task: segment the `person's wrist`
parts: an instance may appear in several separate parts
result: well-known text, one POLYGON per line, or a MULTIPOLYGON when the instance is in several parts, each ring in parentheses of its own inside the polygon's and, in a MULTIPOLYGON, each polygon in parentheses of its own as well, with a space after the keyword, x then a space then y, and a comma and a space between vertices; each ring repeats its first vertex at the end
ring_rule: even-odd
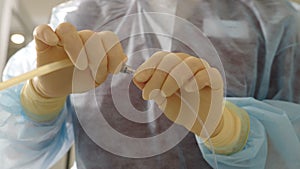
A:
POLYGON ((217 132, 215 132, 213 136, 209 139, 205 141, 205 145, 211 150, 214 150, 215 153, 220 154, 224 154, 226 155, 235 153, 243 149, 243 148, 246 144, 247 141, 250 128, 250 120, 248 115, 246 111, 242 109, 227 101, 225 105, 224 111, 222 116, 223 122, 222 128, 217 132))
POLYGON ((36 87, 34 87, 32 79, 23 86, 20 97, 21 103, 27 116, 31 118, 32 120, 40 122, 45 122, 50 121, 56 118, 59 114, 63 108, 66 99, 66 95, 65 97, 61 97, 53 98, 47 97, 38 92, 36 87))
POLYGON ((212 134, 211 137, 213 137, 219 134, 222 130, 224 126, 224 120, 223 116, 222 116, 219 123, 218 124, 217 128, 215 130, 212 134))
POLYGON ((48 98, 50 99, 51 98, 55 98, 48 95, 50 94, 47 94, 46 90, 44 89, 40 83, 38 78, 34 78, 30 80, 30 82, 35 92, 40 96, 44 98, 48 98))

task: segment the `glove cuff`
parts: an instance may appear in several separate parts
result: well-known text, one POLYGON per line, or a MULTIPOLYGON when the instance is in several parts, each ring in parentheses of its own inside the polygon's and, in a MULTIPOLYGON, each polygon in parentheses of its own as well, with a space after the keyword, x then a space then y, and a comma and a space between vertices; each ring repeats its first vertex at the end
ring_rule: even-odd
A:
POLYGON ((33 85, 32 80, 30 80, 23 86, 20 97, 21 103, 23 107, 26 114, 33 120, 39 122, 47 122, 52 120, 56 118, 59 114, 63 107, 65 103, 66 97, 50 98, 44 97, 39 94, 36 90, 33 85))
POLYGON ((248 115, 246 111, 227 101, 226 101, 224 110, 222 118, 223 118, 223 127, 219 133, 215 136, 210 138, 211 139, 206 140, 204 144, 211 150, 213 149, 215 153, 227 155, 232 154, 239 151, 243 149, 243 148, 246 144, 248 137, 248 136, 250 129, 250 120, 248 115))

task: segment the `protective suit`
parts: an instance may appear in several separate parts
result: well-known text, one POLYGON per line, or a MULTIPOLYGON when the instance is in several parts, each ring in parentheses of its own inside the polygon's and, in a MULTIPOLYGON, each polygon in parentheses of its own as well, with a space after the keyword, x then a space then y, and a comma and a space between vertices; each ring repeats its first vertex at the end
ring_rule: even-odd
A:
MULTIPOLYGON (((114 32, 120 37, 122 45, 128 57, 127 63, 136 68, 156 51, 163 50, 173 52, 182 52, 197 56, 197 50, 206 48, 200 45, 204 42, 198 39, 188 28, 178 23, 187 21, 206 34, 219 55, 220 61, 207 56, 207 61, 221 70, 226 81, 226 89, 227 99, 246 110, 250 117, 250 131, 246 145, 243 150, 231 155, 219 155, 208 150, 204 145, 201 139, 190 133, 173 146, 168 147, 175 134, 164 142, 155 140, 150 141, 148 145, 130 144, 130 140, 117 137, 110 136, 110 127, 126 136, 136 138, 150 138, 165 132, 172 124, 166 117, 158 115, 159 110, 153 102, 146 102, 141 97, 141 92, 132 84, 130 76, 122 74, 110 76, 105 83, 95 89, 85 93, 70 95, 58 118, 48 123, 38 123, 33 121, 26 116, 19 100, 22 84, 0 92, 0 118, 0 160, 1 168, 48 168, 58 160, 69 148, 75 139, 77 165, 79 169, 104 168, 222 168, 300 168, 300 81, 298 77, 300 73, 299 40, 299 33, 298 14, 287 1, 274 1, 270 0, 260 1, 212 1, 192 0, 188 1, 104 0, 74 0, 54 8, 50 24, 54 28, 60 23, 67 21, 75 25, 78 30, 89 29, 97 31, 109 30, 114 32), (145 113, 142 119, 147 119, 147 124, 143 121, 132 121, 124 117, 124 113, 138 115, 139 112, 145 113), (174 15, 181 19, 176 19, 174 15)), ((12 57, 5 68, 3 79, 5 80, 35 68, 35 46, 31 43, 12 57)), ((185 129, 178 126, 177 131, 185 129)))

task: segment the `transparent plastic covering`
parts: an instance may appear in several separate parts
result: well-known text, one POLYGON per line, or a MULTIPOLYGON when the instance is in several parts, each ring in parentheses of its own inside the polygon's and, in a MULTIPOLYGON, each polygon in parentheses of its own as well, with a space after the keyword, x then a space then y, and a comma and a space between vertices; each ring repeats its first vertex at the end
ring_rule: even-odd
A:
MULTIPOLYGON (((144 101, 141 97, 141 92, 132 83, 132 75, 117 74, 112 76, 103 84, 96 89, 87 93, 73 95, 72 100, 78 120, 81 126, 91 140, 102 149, 120 158, 141 159, 151 158, 156 159, 166 152, 167 159, 174 157, 183 158, 174 149, 182 149, 179 145, 182 140, 190 133, 185 128, 169 121, 162 113, 154 102, 150 101, 144 101)), ((173 49, 174 41, 177 45, 186 47, 189 51, 189 54, 206 60, 210 65, 215 67, 225 76, 220 58, 210 41, 199 28, 183 18, 176 16, 175 10, 166 12, 151 10, 149 8, 149 12, 145 11, 141 13, 132 13, 113 19, 106 24, 104 29, 99 25, 93 29, 97 31, 110 30, 117 34, 121 42, 128 57, 127 64, 135 69, 156 52, 160 51, 179 52, 187 52, 173 49)), ((222 111, 217 111, 218 107, 214 107, 214 102, 212 105, 211 110, 215 110, 213 115, 209 115, 204 123, 200 118, 192 120, 200 120, 200 124, 205 124, 201 135, 204 137, 210 135, 216 127, 220 119, 222 111)), ((80 72, 74 72, 73 79, 74 87, 81 84, 80 72)), ((177 163, 169 163, 167 168, 179 168, 177 163)), ((156 160, 148 160, 152 162, 151 166, 160 166, 156 160)), ((73 15, 67 15, 68 21, 72 22, 73 15)), ((198 148, 193 137, 194 144, 193 148, 197 150, 198 148)), ((198 114, 198 110, 191 108, 194 114, 198 114)), ((130 160, 118 164, 126 163, 131 164, 130 160)), ((199 102, 193 106, 199 108, 199 102)), ((212 100, 220 100, 213 97, 217 96, 213 95, 212 100)), ((95 82, 91 81, 89 83, 93 86, 95 82)), ((194 167, 199 166, 195 162, 194 167)), ((132 1, 132 5, 137 2, 132 1)), ((184 95, 183 90, 180 95, 184 95)), ((176 162, 176 158, 171 160, 176 162)), ((86 2, 88 4, 94 2, 86 2)))
MULTIPOLYGON (((72 102, 74 103, 76 113, 80 123, 89 137, 97 144, 105 150, 117 155, 130 158, 144 158, 162 154, 174 147, 189 133, 177 124, 164 126, 159 123, 166 123, 167 119, 156 124, 156 120, 161 117, 162 113, 154 102, 147 102, 143 105, 139 104, 144 102, 141 98, 141 93, 132 84, 132 75, 119 73, 110 77, 108 81, 95 90, 90 92, 88 97, 92 97, 88 105, 95 105, 95 109, 87 116, 86 109, 82 104, 86 98, 85 94, 80 94, 74 95, 72 102), (111 125, 116 119, 110 117, 106 117, 105 113, 122 115, 120 116, 129 121, 117 121, 121 129, 116 129, 111 125), (109 111, 103 109, 104 103, 106 99, 112 99, 112 102, 105 105, 111 107, 109 111), (162 131, 151 131, 153 127, 160 127, 162 131), (136 130, 142 130, 143 132, 135 136, 136 130), (130 123, 135 127, 128 127, 130 123), (122 148, 115 146, 118 143, 122 148), (105 139, 102 138, 105 132, 105 139)), ((159 44, 161 39, 163 39, 163 43, 167 45, 174 41, 187 46, 194 53, 193 56, 199 56, 218 68, 224 74, 220 59, 215 49, 207 37, 203 34, 201 30, 185 20, 174 15, 163 13, 145 13, 141 14, 134 14, 122 17, 111 22, 113 28, 118 26, 121 28, 125 25, 131 25, 132 30, 130 34, 124 29, 114 30, 118 35, 121 42, 131 41, 124 44, 128 58, 127 64, 136 68, 148 58, 156 52, 161 51, 173 51, 169 48, 164 48, 159 44), (152 37, 158 38, 157 42, 149 42, 155 44, 155 46, 148 46, 146 45, 142 48, 135 48, 140 38, 146 40, 152 37), (156 23, 159 22, 168 22, 168 27, 161 27, 156 23), (180 29, 180 33, 174 33, 174 28, 180 29), (147 18, 151 18, 150 24, 146 22, 147 18), (141 23, 133 24, 136 20, 142 21, 141 23), (197 39, 197 43, 194 43, 193 39, 197 39)), ((211 108, 213 113, 209 115, 204 123, 200 119, 189 119, 192 120, 200 120, 200 124, 205 124, 201 136, 204 138, 212 133, 216 127, 221 117, 221 107, 215 107, 214 100, 221 100, 217 96, 212 94, 211 103, 211 108)), ((185 99, 187 95, 192 98, 197 104, 186 103, 196 116, 198 113, 199 95, 197 91, 194 96, 181 91, 181 98, 185 99)), ((79 86, 82 81, 80 73, 75 71, 73 75, 73 87, 79 86)), ((95 81, 91 81, 91 88, 95 81)), ((186 76, 192 72, 186 72, 186 76)))
MULTIPOLYGON (((213 66, 220 70, 227 84, 226 86, 227 96, 240 97, 253 97, 259 100, 268 99, 276 99, 300 103, 299 80, 297 76, 300 70, 297 65, 300 61, 299 54, 299 38, 297 14, 288 1, 281 0, 249 1, 235 1, 231 0, 221 1, 190 0, 186 1, 180 0, 150 0, 76 0, 55 8, 51 23, 54 28, 61 22, 68 21, 75 25, 79 30, 90 29, 97 31, 109 30, 115 32, 119 37, 129 59, 127 63, 135 69, 155 52, 161 50, 173 52, 182 52, 205 59, 213 66)), ((73 95, 72 100, 81 128, 77 133, 77 139, 82 141, 77 146, 81 154, 79 158, 89 161, 84 155, 93 149, 88 147, 89 142, 94 147, 98 146, 96 155, 101 162, 105 164, 114 161, 110 166, 139 166, 144 162, 148 167, 163 168, 180 168, 180 160, 192 168, 208 167, 195 150, 197 146, 191 137, 179 126, 170 124, 153 102, 147 102, 140 99, 141 94, 132 83, 129 75, 119 74, 110 77, 105 83, 93 91, 82 94, 73 95), (136 160, 129 160, 129 158, 143 158, 136 160), (168 164, 162 163, 165 158, 168 164), (185 154, 184 149, 188 150, 185 154)), ((264 165, 266 160, 263 156, 257 156, 250 162, 248 157, 242 160, 245 154, 238 158, 234 155, 230 165, 222 157, 213 154, 206 157, 212 167, 218 168, 218 159, 223 163, 221 168, 244 167, 258 167, 254 164, 264 165), (244 162, 238 162, 233 159, 238 159, 244 162)), ((251 117, 252 130, 263 130, 259 122, 251 117)), ((265 151, 266 141, 259 140, 263 143, 254 152, 267 155, 265 151)), ((267 137, 262 133, 258 132, 251 136, 267 137)), ((76 82, 76 72, 73 80, 76 82)), ((201 139, 197 141, 201 145, 201 139)))
MULTIPOLYGON (((71 95, 61 116, 51 124, 45 125, 37 124, 23 117, 24 113, 18 99, 21 86, 0 92, 0 98, 6 101, 0 103, 2 121, 0 125, 0 147, 1 163, 6 168, 47 168, 64 154, 72 142, 74 129, 77 165, 80 169, 103 168, 186 168, 190 169, 209 168, 254 168, 264 168, 273 169, 279 168, 300 169, 300 80, 299 16, 296 10, 286 0, 225 0, 221 1, 215 0, 73 0, 60 5, 54 9, 50 24, 54 29, 61 23, 67 21, 75 25, 78 30, 90 29, 96 31, 110 30, 118 35, 128 57, 128 64, 135 69, 154 53, 161 50, 173 52, 183 52, 206 60, 220 71, 226 83, 224 95, 234 97, 231 101, 248 112, 250 117, 250 131, 248 141, 244 149, 237 153, 228 156, 216 154, 205 147, 201 139, 180 126, 170 122, 153 102, 143 100, 141 91, 131 82, 132 75, 120 74, 109 76, 105 83, 95 89, 85 93, 71 95), (17 130, 6 130, 12 128, 17 130)), ((4 73, 4 80, 34 68, 34 46, 31 44, 17 53, 9 62, 4 73)), ((210 124, 216 123, 217 121, 210 120, 210 124)), ((73 80, 76 82, 76 72, 73 80)))
MULTIPOLYGON (((227 82, 227 96, 244 97, 253 97, 259 99, 277 99, 296 102, 300 102, 299 79, 295 78, 300 69, 295 65, 300 62, 296 53, 299 49, 296 17, 296 12, 287 1, 229 1, 216 1, 194 0, 185 1, 177 0, 152 1, 140 0, 76 0, 55 8, 51 23, 54 28, 61 22, 68 21, 75 25, 79 30, 90 29, 97 31, 109 30, 115 32, 119 37, 129 59, 127 63, 135 69, 155 52, 161 50, 173 52, 182 52, 205 59, 213 66, 221 71, 227 82)), ((147 102, 140 99, 141 94, 131 82, 131 75, 118 74, 110 77, 103 85, 88 93, 73 95, 72 100, 80 125, 85 134, 78 132, 77 139, 81 141, 78 146, 81 153, 80 158, 87 160, 82 152, 88 152, 92 150, 86 144, 93 142, 92 147, 99 146, 97 156, 110 160, 101 160, 102 163, 116 162, 111 166, 137 165, 141 162, 151 163, 149 167, 161 168, 166 165, 170 168, 180 168, 180 159, 188 163, 192 162, 187 158, 193 156, 193 160, 202 158, 193 150, 198 147, 194 144, 187 147, 189 155, 178 152, 183 150, 182 139, 187 140, 185 144, 194 143, 183 128, 168 122, 153 102, 147 102), (167 164, 160 162, 164 158, 170 160, 167 164), (136 160, 130 160, 125 158, 143 158, 136 160), (83 139, 86 135, 90 138, 83 139), (173 160, 168 159, 173 156, 173 160), (147 162, 146 158, 151 158, 147 162)), ((213 153, 210 164, 218 169, 217 159, 213 153)), ((191 165, 196 169, 202 164, 194 161, 191 165)), ((248 166, 257 166, 253 163, 258 163, 257 159, 249 162, 248 166)), ((76 82, 76 72, 73 80, 76 82)))

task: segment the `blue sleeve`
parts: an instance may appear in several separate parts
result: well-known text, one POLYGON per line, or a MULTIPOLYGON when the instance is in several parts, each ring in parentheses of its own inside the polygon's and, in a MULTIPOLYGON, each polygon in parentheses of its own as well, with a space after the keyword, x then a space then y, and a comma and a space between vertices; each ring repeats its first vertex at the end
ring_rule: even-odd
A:
POLYGON ((204 157, 213 168, 230 169, 239 169, 243 168, 252 169, 276 168, 295 169, 299 169, 300 167, 300 105, 288 102, 272 100, 259 101, 252 98, 229 98, 228 100, 247 111, 250 117, 250 131, 248 140, 243 150, 234 154, 226 156, 227 155, 222 155, 214 154, 206 148, 199 138, 197 137, 198 144, 204 157))
POLYGON ((61 112, 58 118, 51 122, 47 123, 38 123, 31 120, 25 115, 21 105, 20 104, 20 91, 23 85, 19 85, 0 92, 0 159, 1 169, 42 168, 46 169, 50 167, 62 157, 69 149, 73 142, 73 129, 72 127, 70 113, 67 112, 67 107, 61 112))
MULTIPOLYGON (((68 106, 65 106, 58 117, 54 121, 47 123, 38 123, 33 121, 26 116, 20 103, 20 92, 24 84, 21 84, 0 92, 0 168, 3 169, 30 169, 46 169, 50 167, 55 163, 68 151, 72 144, 74 139, 72 120, 71 115, 72 113, 68 106)), ((16 53, 8 62, 4 71, 3 80, 7 80, 30 70, 34 68, 36 55, 33 42, 16 53)))

